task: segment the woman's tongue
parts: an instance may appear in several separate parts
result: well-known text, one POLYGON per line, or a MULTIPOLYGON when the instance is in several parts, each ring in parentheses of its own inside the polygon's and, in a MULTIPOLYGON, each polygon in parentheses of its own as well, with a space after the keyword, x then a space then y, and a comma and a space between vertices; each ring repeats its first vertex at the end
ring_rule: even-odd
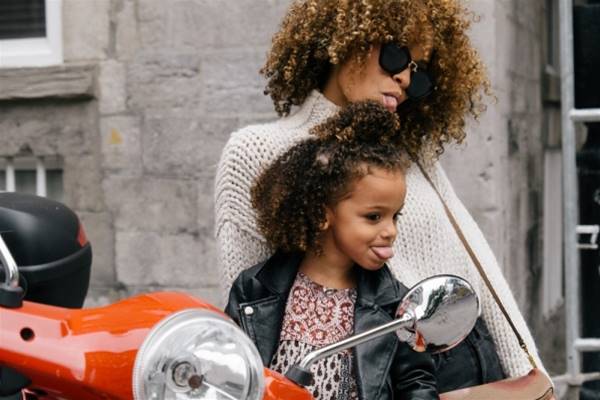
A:
POLYGON ((393 96, 389 96, 391 95, 384 94, 383 97, 383 104, 385 108, 394 113, 398 105, 398 100, 393 96))
POLYGON ((372 250, 380 259, 385 260, 390 259, 393 255, 393 251, 391 247, 387 246, 376 246, 372 247, 372 250))

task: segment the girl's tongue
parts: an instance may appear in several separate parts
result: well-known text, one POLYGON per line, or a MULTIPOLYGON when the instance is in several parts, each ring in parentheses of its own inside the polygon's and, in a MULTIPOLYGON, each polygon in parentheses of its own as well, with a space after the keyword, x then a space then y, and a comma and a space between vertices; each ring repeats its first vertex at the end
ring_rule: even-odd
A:
POLYGON ((379 246, 375 247, 372 247, 373 252, 382 260, 386 260, 392 257, 393 255, 393 251, 391 247, 387 246, 379 246))

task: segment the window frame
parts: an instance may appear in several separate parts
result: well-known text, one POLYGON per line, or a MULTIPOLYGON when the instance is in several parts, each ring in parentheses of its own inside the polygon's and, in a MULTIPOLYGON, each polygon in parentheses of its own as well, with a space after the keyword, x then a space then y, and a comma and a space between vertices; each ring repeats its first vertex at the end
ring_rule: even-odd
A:
POLYGON ((10 39, 0 40, 0 68, 25 67, 36 67, 56 65, 62 64, 63 60, 62 17, 62 0, 45 0, 45 14, 46 36, 38 38, 10 39))

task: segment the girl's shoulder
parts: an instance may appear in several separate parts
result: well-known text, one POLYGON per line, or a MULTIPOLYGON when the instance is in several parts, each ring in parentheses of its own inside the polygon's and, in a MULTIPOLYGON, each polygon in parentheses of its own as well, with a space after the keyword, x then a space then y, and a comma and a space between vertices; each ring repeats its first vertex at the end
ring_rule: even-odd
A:
POLYGON ((265 290, 256 278, 256 276, 263 268, 268 261, 267 259, 252 266, 241 271, 232 284, 231 292, 237 296, 236 301, 240 303, 255 300, 259 293, 262 294, 265 290))

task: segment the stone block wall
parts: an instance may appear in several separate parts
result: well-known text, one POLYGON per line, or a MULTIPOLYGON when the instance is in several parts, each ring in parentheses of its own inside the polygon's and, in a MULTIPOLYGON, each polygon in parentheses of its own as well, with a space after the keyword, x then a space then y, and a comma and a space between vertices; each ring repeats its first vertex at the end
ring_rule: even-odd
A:
POLYGON ((213 237, 213 183, 220 152, 230 133, 248 122, 273 118, 274 114, 267 98, 262 95, 263 83, 258 73, 271 37, 288 3, 283 1, 172 0, 92 0, 84 6, 77 0, 64 0, 66 62, 93 62, 97 67, 98 135, 101 171, 101 189, 104 195, 104 210, 110 222, 90 225, 88 230, 111 236, 111 240, 102 240, 97 259, 107 260, 95 273, 88 304, 101 303, 134 293, 160 289, 188 291, 214 302, 220 301, 215 243, 213 237), (90 25, 80 22, 91 19, 96 21, 90 25))

